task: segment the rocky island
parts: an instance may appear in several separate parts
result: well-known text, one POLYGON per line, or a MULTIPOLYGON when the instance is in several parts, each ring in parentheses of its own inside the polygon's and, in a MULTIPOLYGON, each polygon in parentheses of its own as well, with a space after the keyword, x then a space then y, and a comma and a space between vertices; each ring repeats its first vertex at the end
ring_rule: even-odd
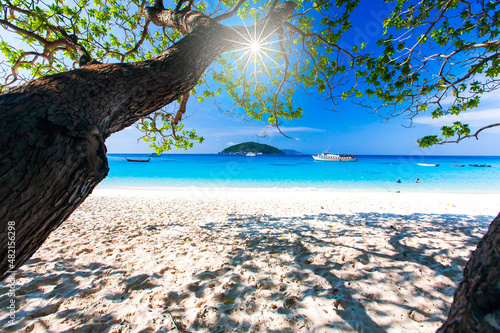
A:
POLYGON ((246 142, 238 144, 228 147, 218 154, 245 154, 249 153, 262 154, 285 154, 283 151, 275 147, 265 144, 261 144, 253 142, 246 142))

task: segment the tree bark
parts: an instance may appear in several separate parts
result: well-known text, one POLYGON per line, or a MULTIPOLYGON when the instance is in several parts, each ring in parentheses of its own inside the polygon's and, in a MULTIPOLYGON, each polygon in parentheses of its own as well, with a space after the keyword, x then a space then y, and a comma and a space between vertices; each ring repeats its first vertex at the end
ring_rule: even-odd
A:
MULTIPOLYGON (((244 41, 241 35, 247 30, 243 27, 226 27, 197 12, 174 12, 154 7, 146 13, 150 19, 157 17, 159 23, 166 25, 171 24, 188 35, 163 53, 148 61, 128 64, 98 64, 68 72, 45 77, 15 88, 0 96, 0 268, 0 280, 31 257, 49 235, 77 208, 108 173, 105 140, 112 134, 131 125, 141 118, 176 100, 194 87, 204 70, 222 54, 241 47, 239 43, 244 41), (8 239, 8 229, 15 230, 15 247, 8 239), (10 263, 8 254, 15 250, 15 261, 10 263)), ((291 15, 296 5, 290 2, 285 2, 268 15, 258 26, 266 36, 276 31, 291 15)))
POLYGON ((500 332, 500 213, 492 222, 487 233, 482 239, 473 253, 464 270, 463 278, 458 287, 454 295, 454 299, 447 319, 437 332, 480 332, 484 333, 489 332, 500 332))

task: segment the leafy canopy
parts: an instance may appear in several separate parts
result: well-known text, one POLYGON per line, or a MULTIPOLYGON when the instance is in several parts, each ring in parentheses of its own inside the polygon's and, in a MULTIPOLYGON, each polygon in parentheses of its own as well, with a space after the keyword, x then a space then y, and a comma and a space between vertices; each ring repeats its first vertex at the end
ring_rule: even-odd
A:
MULTIPOLYGON (((259 121, 278 128, 283 121, 300 118, 304 110, 293 105, 293 96, 297 94, 318 94, 330 101, 333 109, 343 99, 348 99, 373 110, 385 118, 403 114, 411 119, 419 113, 429 111, 434 118, 468 112, 478 106, 482 95, 497 90, 500 67, 499 39, 500 7, 497 1, 430 0, 412 1, 408 0, 384 1, 395 8, 383 23, 384 33, 374 45, 363 43, 348 48, 343 46, 352 28, 351 17, 359 11, 361 0, 293 0, 297 5, 295 12, 281 28, 268 37, 256 30, 254 23, 261 21, 278 2, 253 0, 202 1, 181 5, 178 9, 200 11, 226 25, 248 25, 247 43, 238 51, 222 55, 205 73, 191 93, 201 102, 208 99, 233 100, 232 105, 215 104, 222 111, 240 115, 244 118, 259 121)), ((71 5, 61 0, 0 0, 3 11, 0 23, 4 30, 0 43, 2 55, 0 92, 5 92, 11 87, 42 76, 69 70, 93 61, 104 63, 141 61, 149 59, 165 50, 183 36, 178 29, 157 27, 142 14, 146 7, 159 4, 144 0, 75 0, 71 5)), ((186 149, 203 140, 194 130, 185 130, 179 116, 185 113, 188 95, 177 104, 161 110, 142 120, 137 126, 145 133, 143 138, 159 153, 173 146, 186 149)), ((460 140, 466 137, 476 136, 483 128, 472 134, 470 125, 457 121, 442 128, 442 137, 428 136, 418 140, 421 146, 460 140)), ((164 0, 165 8, 176 9, 176 2, 164 0)))
MULTIPOLYGON (((500 6, 499 1, 425 0, 418 1, 399 0, 390 16, 384 22, 384 36, 377 43, 379 56, 361 55, 354 62, 358 77, 363 77, 362 84, 354 85, 348 92, 350 96, 361 94, 357 87, 361 85, 363 98, 359 103, 376 111, 389 110, 387 116, 404 115, 411 119, 422 112, 430 111, 433 119, 448 115, 459 115, 463 112, 468 112, 478 107, 482 94, 494 92, 499 86, 500 60, 499 46, 500 6)), ((457 121, 448 126, 442 126, 442 138, 436 135, 428 136, 418 140, 420 146, 425 147, 440 143, 457 142, 468 137, 476 137, 482 130, 500 125, 492 124, 479 129, 473 135, 468 124, 463 124, 457 116, 457 121)))

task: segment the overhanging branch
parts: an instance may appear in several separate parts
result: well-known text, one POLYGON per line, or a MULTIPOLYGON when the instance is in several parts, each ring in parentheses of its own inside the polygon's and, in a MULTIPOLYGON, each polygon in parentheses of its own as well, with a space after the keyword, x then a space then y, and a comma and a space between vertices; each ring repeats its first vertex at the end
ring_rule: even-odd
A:
POLYGON ((483 127, 478 130, 473 134, 468 135, 464 136, 460 136, 455 140, 447 140, 435 143, 437 144, 454 143, 458 143, 464 139, 469 138, 476 138, 477 141, 478 139, 478 134, 483 131, 491 128, 500 126, 500 123, 494 123, 496 124, 491 124, 483 127))

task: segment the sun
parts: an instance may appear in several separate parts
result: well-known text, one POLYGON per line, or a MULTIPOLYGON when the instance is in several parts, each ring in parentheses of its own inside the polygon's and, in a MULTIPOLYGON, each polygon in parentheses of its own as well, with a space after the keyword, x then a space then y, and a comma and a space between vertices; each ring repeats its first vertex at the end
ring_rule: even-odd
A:
POLYGON ((253 27, 248 27, 243 21, 244 30, 238 30, 233 28, 235 32, 240 36, 239 40, 228 40, 228 41, 237 43, 241 47, 235 50, 237 52, 241 52, 240 56, 235 62, 244 61, 244 72, 246 72, 248 65, 253 63, 254 72, 257 72, 259 67, 263 69, 266 72, 270 71, 266 62, 277 64, 277 62, 272 58, 272 54, 281 52, 271 45, 281 42, 281 39, 273 39, 272 37, 275 33, 275 31, 269 32, 269 35, 264 35, 264 33, 267 22, 262 26, 258 26, 258 24, 254 24, 253 27))
POLYGON ((254 41, 250 44, 250 48, 253 53, 259 53, 261 50, 261 43, 258 42, 258 41, 254 41))

